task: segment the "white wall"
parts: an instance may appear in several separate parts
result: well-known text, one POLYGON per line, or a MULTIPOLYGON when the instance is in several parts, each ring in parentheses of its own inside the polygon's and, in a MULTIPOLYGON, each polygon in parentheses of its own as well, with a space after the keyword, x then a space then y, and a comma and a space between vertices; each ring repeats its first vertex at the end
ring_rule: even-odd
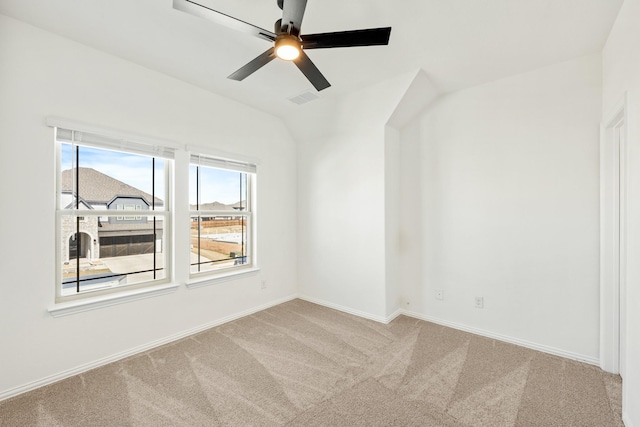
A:
MULTIPOLYGON (((411 189, 415 192, 419 183, 414 179, 407 180, 407 177, 417 176, 418 170, 410 174, 407 169, 415 164, 415 160, 406 148, 406 137, 403 145, 403 130, 414 119, 437 99, 439 92, 425 72, 419 70, 397 105, 387 123, 385 141, 385 213, 386 245, 385 249, 386 267, 387 317, 390 318, 401 309, 409 309, 402 297, 404 288, 408 285, 405 281, 407 269, 419 268, 420 260, 410 258, 416 251, 406 247, 409 242, 403 235, 403 224, 408 215, 416 212, 416 202, 419 198, 402 198, 403 189, 411 189)), ((419 233, 419 222, 414 221, 411 233, 419 233)))
POLYGON ((432 170, 423 170, 421 163, 421 134, 420 130, 421 116, 409 123, 401 130, 400 139, 399 168, 401 172, 399 178, 401 191, 399 199, 401 207, 398 226, 399 240, 397 251, 397 255, 399 266, 399 279, 400 283, 399 300, 400 308, 412 312, 424 311, 421 305, 423 299, 422 295, 426 286, 422 281, 423 272, 430 268, 429 259, 423 257, 423 225, 431 218, 424 218, 422 208, 422 186, 431 178, 426 174, 432 170))
MULTIPOLYGON (((67 370, 131 350, 140 346, 294 295, 296 291, 296 189, 295 146, 283 123, 278 119, 178 81, 0 15, 0 187, 3 201, 0 227, 2 283, 0 301, 0 354, 0 395, 67 370), (54 304, 55 278, 54 154, 53 131, 42 123, 49 114, 134 133, 173 140, 183 144, 196 144, 255 158, 259 161, 258 228, 258 252, 261 272, 257 275, 192 290, 181 287, 174 293, 59 318, 52 318, 46 309, 54 304), (260 290, 260 280, 267 280, 268 289, 260 290)), ((184 251, 176 256, 176 280, 181 284, 186 278, 188 257, 184 251)), ((186 197, 182 198, 185 203, 176 210, 176 230, 188 231, 186 197)), ((177 247, 188 248, 188 239, 182 235, 176 238, 177 247)), ((184 172, 175 179, 186 181, 184 172)))
POLYGON ((334 304, 377 316, 385 316, 384 190, 384 142, 378 131, 363 135, 351 134, 333 135, 301 144, 299 148, 298 201, 299 292, 302 296, 320 301, 334 304))
POLYGON ((401 243, 399 226, 400 204, 400 128, 437 97, 437 90, 425 73, 419 70, 400 75, 339 99, 324 99, 305 106, 298 115, 291 116, 286 122, 298 144, 298 207, 299 289, 302 297, 381 321, 389 319, 399 308, 401 283, 398 247, 401 243))
POLYGON ((443 96, 432 107, 403 129, 401 147, 402 176, 401 259, 403 307, 419 315, 505 337, 594 362, 598 359, 599 267, 599 123, 601 104, 601 57, 595 54, 443 96), (484 309, 474 309, 474 296, 484 296, 484 309), (444 290, 444 301, 435 300, 436 289, 444 290))
POLYGON ((385 211, 385 124, 400 101, 416 73, 405 75, 370 87, 338 100, 324 99, 307 105, 301 114, 286 121, 298 143, 298 269, 299 291, 303 298, 339 307, 370 318, 384 320, 387 316, 386 262, 385 245, 386 234, 385 211))
POLYGON ((388 125, 385 130, 385 150, 384 154, 385 162, 385 246, 385 278, 386 300, 386 317, 394 316, 400 307, 401 275, 399 249, 400 241, 401 189, 401 164, 400 160, 401 146, 401 134, 399 130, 388 125))
POLYGON ((603 51, 603 115, 607 115, 623 97, 627 90, 629 94, 628 103, 627 141, 628 191, 629 196, 627 208, 628 228, 627 253, 627 296, 626 302, 627 324, 627 335, 626 370, 623 382, 623 416, 627 427, 640 426, 640 341, 640 264, 632 261, 640 258, 640 199, 635 196, 640 188, 640 122, 638 118, 640 114, 640 51, 637 44, 640 39, 640 28, 637 24, 640 20, 640 0, 625 0, 603 51))

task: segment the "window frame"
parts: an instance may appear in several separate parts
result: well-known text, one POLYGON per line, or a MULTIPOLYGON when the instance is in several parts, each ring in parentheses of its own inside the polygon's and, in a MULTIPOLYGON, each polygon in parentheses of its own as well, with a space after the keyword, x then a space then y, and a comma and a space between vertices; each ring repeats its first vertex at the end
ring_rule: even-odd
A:
MULTIPOLYGON (((174 243, 173 238, 173 225, 175 218, 175 213, 172 208, 174 193, 173 181, 175 165, 173 154, 175 146, 155 143, 151 144, 145 137, 131 136, 92 127, 87 130, 83 125, 76 126, 65 123, 60 124, 58 119, 47 119, 48 124, 54 128, 55 162, 55 257, 56 261, 55 288, 55 305, 77 302, 140 292, 147 288, 166 288, 168 283, 174 281, 173 260, 174 243), (162 266, 164 277, 135 283, 93 290, 87 290, 67 295, 63 294, 63 263, 65 258, 62 239, 63 218, 70 217, 76 222, 80 218, 96 217, 99 221, 104 218, 117 217, 120 211, 105 209, 86 209, 78 208, 66 209, 61 205, 62 187, 62 144, 69 143, 58 136, 59 130, 67 131, 90 134, 103 138, 107 141, 114 140, 116 144, 88 142, 81 141, 73 144, 82 147, 88 147, 150 157, 164 163, 164 193, 156 196, 162 197, 163 203, 162 210, 133 211, 146 213, 142 217, 159 218, 162 222, 162 266)), ((83 231, 76 228, 75 234, 83 231)), ((99 241, 100 237, 96 234, 95 238, 99 241)))
POLYGON ((194 217, 197 217, 198 229, 202 217, 242 217, 246 219, 245 230, 246 237, 244 243, 246 248, 243 256, 247 262, 236 265, 196 272, 192 272, 191 254, 192 248, 189 244, 188 279, 187 284, 189 288, 214 281, 252 272, 257 270, 257 239, 255 214, 256 208, 256 196, 257 168, 255 164, 250 162, 233 160, 213 155, 190 152, 188 166, 189 180, 188 189, 191 193, 191 166, 196 166, 198 175, 196 192, 198 201, 196 209, 191 209, 190 203, 188 207, 189 234, 188 238, 191 243, 191 227, 194 217), (206 167, 245 174, 246 192, 246 205, 244 210, 233 211, 223 210, 203 210, 199 209, 200 194, 202 190, 200 176, 200 167, 206 167))

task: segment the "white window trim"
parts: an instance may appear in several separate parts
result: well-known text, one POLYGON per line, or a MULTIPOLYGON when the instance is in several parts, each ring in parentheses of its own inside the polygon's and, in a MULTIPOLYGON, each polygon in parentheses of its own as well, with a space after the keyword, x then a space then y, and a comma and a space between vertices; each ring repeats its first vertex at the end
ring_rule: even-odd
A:
POLYGON ((185 282, 187 289, 194 289, 214 285, 236 279, 245 276, 252 276, 257 274, 260 272, 260 268, 254 265, 254 266, 242 269, 228 271, 230 270, 221 270, 224 272, 212 274, 206 277, 201 277, 190 279, 185 282))
MULTIPOLYGON (((257 175, 257 162, 247 162, 238 157, 226 156, 224 158, 211 155, 212 150, 205 150, 199 153, 189 152, 189 166, 198 164, 193 162, 197 158, 209 160, 201 166, 226 169, 222 166, 226 160, 234 164, 245 163, 253 170, 249 172, 237 171, 241 173, 246 173, 248 186, 247 197, 251 209, 247 211, 233 211, 231 216, 242 216, 247 218, 249 222, 247 241, 248 247, 247 256, 251 261, 250 265, 230 267, 218 270, 211 270, 195 273, 191 273, 189 265, 188 279, 185 283, 188 289, 193 289, 213 285, 239 277, 252 274, 260 271, 257 254, 256 199, 257 175), (220 166, 215 166, 216 162, 220 166)), ((204 216, 229 216, 229 211, 189 210, 189 220, 195 215, 204 216)), ((235 170, 231 168, 227 170, 235 170)))
POLYGON ((177 290, 179 285, 174 283, 152 286, 131 290, 126 290, 105 295, 94 297, 85 298, 69 302, 57 303, 48 308, 48 312, 54 317, 60 317, 83 312, 90 311, 106 307, 147 298, 168 294, 177 290))
POLYGON ((45 123, 48 127, 70 129, 80 132, 84 132, 101 135, 120 140, 126 145, 126 141, 134 141, 149 146, 162 147, 173 150, 184 150, 184 145, 178 143, 172 140, 159 138, 116 130, 111 128, 94 125, 78 121, 54 116, 50 116, 45 118, 45 123))
MULTIPOLYGON (((181 266, 176 265, 176 251, 184 250, 175 244, 183 239, 176 237, 175 232, 181 230, 177 222, 190 217, 190 210, 187 205, 176 208, 175 202, 182 200, 176 193, 176 180, 188 184, 188 169, 192 152, 204 156, 226 161, 259 165, 259 159, 234 153, 225 152, 211 147, 189 145, 187 146, 174 141, 125 132, 58 117, 46 117, 45 122, 51 129, 56 127, 101 135, 122 140, 121 148, 104 146, 97 148, 116 149, 135 152, 135 143, 131 150, 127 150, 128 140, 156 147, 163 147, 175 152, 174 169, 186 167, 186 171, 176 169, 172 171, 167 170, 167 189, 173 191, 164 211, 153 211, 154 216, 171 218, 171 227, 166 232, 171 242, 165 247, 167 251, 167 263, 173 267, 167 274, 166 282, 137 287, 135 284, 130 287, 115 288, 112 293, 85 294, 78 298, 54 303, 47 309, 51 316, 57 318, 148 298, 165 295, 176 292, 183 282, 188 290, 213 285, 258 275, 260 271, 257 253, 257 208, 256 204, 257 184, 257 173, 251 173, 251 212, 236 211, 234 215, 251 216, 252 230, 250 241, 253 264, 215 271, 208 275, 204 272, 192 278, 188 264, 181 266)), ((59 242, 59 215, 72 213, 73 210, 60 209, 56 198, 55 212, 56 216, 56 248, 59 242)), ((113 216, 113 211, 104 209, 91 212, 113 216)), ((56 158, 56 177, 61 173, 59 166, 60 159, 56 158)), ((56 270, 56 283, 60 277, 56 270)), ((60 255, 56 249, 56 259, 60 255)), ((60 191, 57 187, 56 194, 60 191)))
POLYGON ((59 142, 56 138, 56 128, 72 129, 78 132, 86 132, 114 139, 118 139, 122 142, 120 147, 115 147, 108 144, 104 146, 80 143, 77 145, 86 145, 104 149, 115 149, 124 152, 137 153, 137 149, 129 150, 127 145, 132 143, 134 147, 148 146, 150 151, 143 153, 173 163, 173 154, 180 146, 170 141, 163 140, 116 131, 56 117, 47 117, 45 123, 53 128, 56 147, 56 195, 55 200, 56 226, 55 237, 56 245, 55 304, 48 310, 55 318, 59 308, 64 311, 65 307, 88 306, 101 307, 100 300, 108 303, 105 305, 114 305, 110 301, 122 299, 123 302, 131 300, 130 293, 153 296, 155 290, 167 286, 174 280, 175 274, 172 268, 174 261, 173 223, 175 219, 175 214, 171 208, 173 201, 174 176, 173 167, 165 167, 165 204, 163 210, 149 211, 148 216, 157 216, 162 217, 164 226, 163 231, 165 239, 171 240, 170 244, 163 244, 165 260, 164 262, 165 278, 147 282, 135 283, 131 285, 96 291, 99 295, 91 296, 92 292, 81 293, 73 295, 61 295, 62 271, 62 255, 59 247, 61 239, 60 232, 61 218, 66 215, 78 215, 81 211, 81 216, 91 215, 100 218, 104 216, 117 216, 116 211, 108 210, 92 210, 60 209, 59 197, 60 193, 60 178, 61 174, 59 142), (171 155, 167 157, 156 156, 155 151, 171 155))
POLYGON ((236 153, 232 153, 209 147, 190 144, 190 145, 185 146, 185 150, 191 155, 196 156, 210 157, 210 158, 235 162, 251 164, 257 167, 260 163, 258 159, 250 156, 242 155, 236 153))

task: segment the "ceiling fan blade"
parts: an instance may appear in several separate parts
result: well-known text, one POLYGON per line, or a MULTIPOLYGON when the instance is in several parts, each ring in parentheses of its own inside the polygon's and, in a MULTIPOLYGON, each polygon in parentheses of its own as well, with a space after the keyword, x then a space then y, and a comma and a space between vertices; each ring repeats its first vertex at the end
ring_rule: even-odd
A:
POLYGON ((283 5, 282 27, 284 31, 288 31, 288 26, 292 27, 290 33, 296 36, 300 35, 300 30, 302 21, 306 7, 307 0, 284 0, 283 5))
POLYGON ((173 0, 173 8, 193 15, 207 19, 217 24, 245 33, 270 41, 274 41, 277 35, 272 32, 215 10, 195 1, 189 0, 173 0))
POLYGON ((388 45, 391 31, 391 27, 378 28, 327 33, 311 34, 301 36, 303 49, 337 48, 342 47, 367 46, 378 45, 388 45))
POLYGON ((302 51, 297 59, 293 61, 296 65, 313 85, 317 91, 320 91, 327 88, 331 86, 331 85, 326 79, 315 65, 307 55, 302 51))
POLYGON ((272 47, 227 77, 234 80, 241 81, 265 65, 272 61, 275 57, 275 49, 276 48, 272 47))

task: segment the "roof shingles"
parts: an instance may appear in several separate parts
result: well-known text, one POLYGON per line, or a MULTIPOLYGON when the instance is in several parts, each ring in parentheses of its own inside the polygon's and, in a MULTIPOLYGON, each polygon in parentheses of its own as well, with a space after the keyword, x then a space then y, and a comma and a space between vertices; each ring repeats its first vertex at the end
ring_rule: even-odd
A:
MULTIPOLYGON (((134 187, 91 168, 82 168, 78 168, 79 178, 79 197, 84 200, 92 204, 99 203, 108 203, 116 197, 142 197, 151 206, 152 196, 145 192, 134 187)), ((76 169, 69 169, 62 172, 61 189, 64 192, 72 192, 76 169)), ((155 205, 163 205, 163 200, 155 196, 155 205)))

